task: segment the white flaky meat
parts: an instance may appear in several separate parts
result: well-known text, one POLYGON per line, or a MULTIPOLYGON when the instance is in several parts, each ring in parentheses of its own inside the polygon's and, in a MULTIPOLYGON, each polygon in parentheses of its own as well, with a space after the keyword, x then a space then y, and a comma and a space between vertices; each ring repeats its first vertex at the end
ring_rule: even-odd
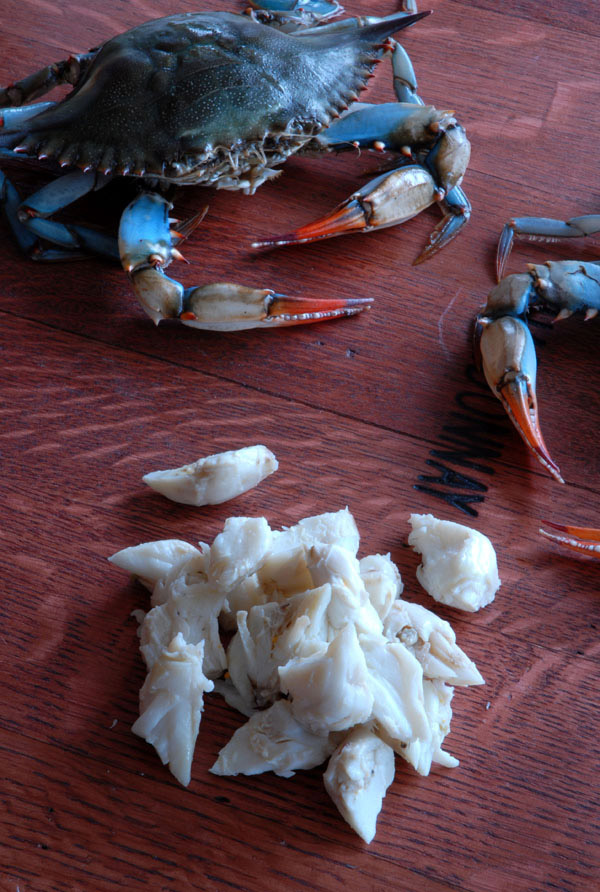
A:
POLYGON ((403 591, 403 585, 400 574, 396 566, 392 561, 389 554, 385 555, 376 554, 364 557, 359 562, 359 569, 360 575, 372 605, 382 620, 386 618, 393 604, 401 595, 403 591))
POLYGON ((332 731, 346 730, 369 719, 373 705, 373 696, 370 689, 367 667, 354 625, 349 622, 324 650, 307 657, 295 658, 279 669, 281 690, 291 698, 293 714, 302 725, 316 735, 324 735, 332 731))
POLYGON ((297 769, 308 769, 323 763, 332 752, 336 745, 328 735, 320 736, 311 733, 297 721, 292 712, 288 700, 278 700, 268 709, 254 714, 243 726, 236 731, 231 739, 220 752, 217 760, 210 771, 218 775, 234 775, 239 774, 252 775, 271 770, 282 777, 291 777, 297 769))
POLYGON ((483 684, 484 680, 475 664, 456 643, 456 636, 450 624, 419 604, 398 599, 393 605, 384 623, 384 634, 391 640, 398 640, 406 646, 421 664, 425 678, 442 680, 452 685, 463 686, 483 684))
POLYGON ((200 551, 192 545, 182 540, 176 539, 166 539, 143 543, 123 549, 108 558, 110 562, 133 575, 148 589, 152 590, 157 582, 167 575, 173 568, 192 555, 200 555, 200 551))
POLYGON ((423 689, 425 709, 430 728, 430 733, 427 737, 411 741, 406 747, 395 750, 412 765, 418 773, 424 776, 429 774, 433 761, 445 767, 456 767, 459 763, 457 759, 448 753, 444 752, 441 747, 445 737, 449 732, 452 715, 451 704, 454 689, 440 681, 432 681, 424 680, 423 689))
POLYGON ((312 547, 309 553, 309 567, 315 586, 331 584, 331 599, 326 616, 332 629, 336 631, 342 628, 349 622, 355 625, 357 632, 372 633, 376 634, 382 632, 382 622, 376 610, 372 605, 359 571, 359 561, 348 551, 340 545, 319 544, 312 547))
POLYGON ((358 551, 360 539, 355 521, 349 510, 345 508, 336 512, 330 512, 305 518, 293 526, 274 533, 273 551, 285 550, 296 545, 304 544, 307 548, 319 543, 332 545, 337 544, 355 556, 358 551))
POLYGON ((205 584, 207 580, 207 572, 210 548, 206 543, 199 542, 199 547, 182 558, 172 566, 166 575, 157 580, 152 590, 151 603, 153 607, 164 603, 171 598, 184 593, 189 586, 205 584))
POLYGON ((191 764, 203 708, 203 694, 213 689, 213 683, 204 675, 202 668, 204 644, 186 644, 180 633, 174 638, 155 663, 140 692, 140 716, 132 727, 133 731, 154 746, 164 765, 168 764, 171 772, 185 787, 189 784, 191 776, 191 764))
POLYGON ((254 487, 279 468, 277 460, 271 451, 261 444, 208 456, 178 468, 148 473, 142 478, 151 488, 170 499, 180 503, 198 506, 219 504, 236 497, 254 487))
POLYGON ((263 564, 271 549, 272 539, 272 532, 265 518, 231 517, 226 520, 223 531, 215 537, 210 550, 210 558, 207 572, 209 581, 224 590, 234 587, 241 579, 254 573, 263 564))
POLYGON ((206 583, 186 584, 183 576, 164 602, 152 608, 144 617, 140 627, 140 648, 148 669, 152 667, 163 651, 177 634, 181 634, 186 643, 194 645, 204 642, 204 656, 203 671, 210 678, 218 678, 225 670, 227 665, 225 652, 220 639, 218 620, 223 601, 223 596, 206 583))
POLYGON ((492 601, 500 585, 495 551, 489 539, 478 531, 456 523, 437 519, 432 515, 420 515, 414 514, 409 517, 412 528, 408 541, 422 557, 422 562, 417 571, 419 582, 436 601, 471 612, 477 611, 492 601))
POLYGON ((368 685, 373 697, 372 713, 370 717, 385 734, 399 745, 420 737, 427 738, 430 734, 429 722, 426 715, 423 694, 423 672, 418 660, 399 642, 391 643, 382 635, 360 635, 359 642, 364 654, 368 671, 368 685))
POLYGON ((227 663, 230 680, 245 704, 243 712, 247 714, 254 709, 270 705, 279 695, 278 663, 273 656, 274 639, 281 625, 283 618, 283 611, 277 603, 272 602, 264 605, 255 606, 248 612, 240 611, 237 616, 238 631, 232 638, 227 651, 227 663))
POLYGON ((331 757, 324 775, 325 788, 344 819, 365 842, 370 843, 375 835, 377 818, 382 806, 383 799, 395 776, 395 761, 393 749, 365 726, 359 726, 352 731, 335 751, 331 757))

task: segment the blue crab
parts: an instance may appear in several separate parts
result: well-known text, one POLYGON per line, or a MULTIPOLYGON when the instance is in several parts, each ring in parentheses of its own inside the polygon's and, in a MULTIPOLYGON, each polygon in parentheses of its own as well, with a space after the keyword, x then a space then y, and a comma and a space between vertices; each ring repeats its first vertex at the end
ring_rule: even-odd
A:
POLYGON ((410 59, 392 35, 422 18, 412 3, 401 12, 381 18, 371 16, 327 21, 341 9, 327 0, 267 0, 268 6, 243 15, 220 12, 189 13, 150 21, 107 41, 100 47, 47 67, 0 91, 0 159, 14 162, 35 160, 52 166, 62 174, 24 201, 4 173, 0 172, 0 205, 22 250, 38 260, 58 260, 94 253, 120 260, 144 309, 155 322, 174 317, 193 327, 222 330, 289 325, 355 314, 369 305, 370 299, 313 299, 276 294, 272 290, 220 282, 187 289, 163 272, 202 217, 201 213, 175 229, 166 192, 173 185, 204 185, 253 193, 292 153, 319 154, 361 148, 392 154, 394 165, 356 193, 329 216, 284 237, 259 244, 287 244, 402 223, 436 201, 444 212, 419 260, 429 257, 454 237, 469 217, 470 205, 460 185, 469 160, 469 141, 453 114, 424 105, 418 94, 410 59), (142 190, 121 217, 118 239, 83 225, 60 223, 53 215, 85 194, 100 189, 116 177, 137 178, 142 190), (374 105, 356 102, 377 63, 391 54, 397 102, 374 105), (32 102, 59 84, 73 84, 73 90, 60 102, 32 102))
MULTIPOLYGON (((600 215, 590 214, 564 221, 547 218, 518 218, 505 225, 498 245, 496 266, 499 283, 488 295, 487 303, 478 317, 476 334, 484 373, 491 390, 500 400, 523 440, 539 461, 558 482, 564 482, 559 469, 548 451, 540 428, 536 391, 537 360, 533 340, 527 324, 529 310, 555 313, 555 321, 564 320, 577 312, 584 313, 585 322, 594 319, 600 313, 600 261, 549 261, 543 264, 529 264, 527 273, 503 276, 515 236, 537 241, 557 241, 563 238, 589 236, 600 232, 600 215)), ((552 531, 541 529, 541 534, 574 551, 600 559, 600 529, 579 527, 545 521, 552 531)))

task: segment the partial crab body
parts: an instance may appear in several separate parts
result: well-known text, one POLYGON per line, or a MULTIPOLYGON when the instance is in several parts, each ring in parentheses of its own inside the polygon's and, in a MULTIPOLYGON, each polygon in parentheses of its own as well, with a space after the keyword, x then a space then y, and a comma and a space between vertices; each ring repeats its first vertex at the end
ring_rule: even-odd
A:
MULTIPOLYGON (((564 482, 558 467, 550 455, 540 428, 536 389, 537 358, 533 339, 528 326, 528 314, 533 309, 555 314, 554 322, 564 320, 576 313, 585 312, 585 322, 595 319, 600 313, 600 261, 563 260, 528 265, 528 273, 505 275, 491 291, 477 321, 477 337, 482 367, 490 388, 499 399, 522 438, 540 462, 557 481, 564 482)), ((589 236, 600 232, 600 214, 591 214, 564 221, 547 218, 517 218, 504 226, 499 242, 497 254, 497 270, 499 278, 503 275, 515 236, 549 241, 580 236, 589 236)), ((593 529, 588 537, 581 535, 581 528, 558 528, 567 534, 563 539, 568 545, 569 531, 573 529, 572 540, 582 539, 578 547, 589 550, 589 539, 597 546, 598 531, 593 529)))
POLYGON ((0 169, 0 208, 23 252, 38 260, 68 260, 94 253, 122 261, 143 308, 155 322, 172 317, 192 327, 221 331, 300 324, 362 313, 372 298, 333 298, 318 294, 288 297, 269 290, 225 281, 187 288, 163 273, 172 260, 183 259, 179 248, 203 217, 202 212, 172 229, 171 205, 163 195, 169 184, 198 184, 253 193, 292 153, 333 155, 357 147, 393 155, 390 167, 328 215, 283 237, 254 243, 254 247, 296 243, 357 231, 371 231, 404 222, 436 202, 444 214, 417 262, 433 255, 455 237, 469 218, 470 204, 460 185, 469 159, 469 141, 453 115, 423 105, 409 57, 392 36, 430 14, 416 11, 414 0, 403 0, 405 9, 383 18, 367 16, 327 22, 341 7, 328 0, 263 0, 264 7, 240 16, 220 11, 171 16, 148 22, 110 40, 98 48, 48 66, 0 91, 0 157, 9 161, 44 159, 66 169, 66 173, 23 200, 11 180, 0 169), (54 219, 61 210, 120 176, 138 177, 145 189, 122 214, 118 239, 93 228, 54 219), (383 56, 391 56, 395 102, 368 106, 355 101, 383 56), (64 83, 75 88, 63 101, 26 104, 64 83))
POLYGON ((208 12, 171 16, 146 23, 108 41, 100 49, 71 94, 64 101, 40 113, 28 122, 28 134, 19 147, 26 154, 37 154, 84 168, 124 174, 151 175, 171 182, 213 184, 252 191, 271 165, 280 163, 330 123, 352 101, 365 84, 381 51, 369 28, 349 33, 322 28, 291 35, 236 14, 208 12))

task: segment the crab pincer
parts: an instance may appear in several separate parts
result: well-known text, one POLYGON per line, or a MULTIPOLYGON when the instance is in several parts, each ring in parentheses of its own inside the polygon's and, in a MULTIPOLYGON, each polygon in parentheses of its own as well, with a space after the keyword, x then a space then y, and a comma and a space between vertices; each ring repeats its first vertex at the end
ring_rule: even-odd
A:
POLYGON ((536 387, 537 360, 531 334, 525 322, 516 317, 506 315, 495 319, 480 317, 478 321, 480 328, 480 349, 483 371, 491 390, 500 400, 508 416, 527 445, 539 461, 558 482, 564 482, 558 466, 551 457, 540 429, 536 387))
POLYGON ((535 386, 537 362, 534 344, 527 322, 529 311, 536 310, 555 313, 554 322, 564 320, 576 313, 584 313, 586 321, 594 319, 600 311, 600 263, 585 261, 549 261, 543 264, 530 264, 526 274, 512 274, 504 278, 489 294, 486 304, 477 320, 476 334, 483 371, 492 391, 502 402, 511 420, 530 449, 557 481, 564 482, 557 465, 550 456, 540 430, 535 386))
POLYGON ((428 244, 414 263, 419 263, 435 254, 458 234, 470 217, 470 203, 460 186, 468 165, 470 154, 470 144, 463 129, 450 112, 439 111, 433 107, 413 102, 398 102, 379 105, 358 103, 309 143, 302 153, 338 152, 364 149, 391 156, 388 169, 362 187, 328 214, 287 234, 255 242, 253 247, 265 248, 304 243, 354 232, 369 232, 404 223, 437 202, 444 216, 430 236, 428 244))
POLYGON ((175 259, 184 259, 177 246, 198 224, 203 215, 198 215, 176 230, 172 230, 169 214, 173 205, 155 193, 144 193, 132 202, 123 213, 119 230, 119 248, 122 265, 129 276, 141 305, 157 325, 162 319, 174 318, 191 327, 216 331, 231 331, 288 326, 316 322, 356 314, 369 307, 372 302, 367 298, 348 298, 290 297, 265 289, 252 288, 233 283, 220 282, 187 288, 165 274, 164 269, 175 259))
POLYGON ((600 529, 558 524, 547 520, 542 522, 547 526, 551 527, 554 532, 550 532, 540 527, 539 531, 541 535, 557 543, 578 553, 588 555, 596 560, 600 560, 600 529))

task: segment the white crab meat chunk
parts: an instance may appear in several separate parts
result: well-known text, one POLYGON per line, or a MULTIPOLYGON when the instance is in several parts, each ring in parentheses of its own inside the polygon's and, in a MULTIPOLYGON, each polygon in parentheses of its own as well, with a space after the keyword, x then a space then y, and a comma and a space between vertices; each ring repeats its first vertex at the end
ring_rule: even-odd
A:
POLYGON ((170 595, 165 602, 152 608, 145 616, 140 627, 140 649, 148 668, 151 668, 172 639, 180 633, 186 642, 192 644, 204 643, 204 658, 203 671, 210 678, 216 678, 224 672, 227 666, 225 653, 220 638, 218 620, 224 597, 207 583, 185 584, 184 579, 179 579, 177 587, 172 587, 170 595))
POLYGON ((235 586, 241 579, 254 573, 263 564, 271 549, 272 532, 265 518, 231 517, 226 520, 223 531, 215 538, 210 549, 210 558, 208 568, 208 580, 225 591, 235 586))
POLYGON ((247 613, 241 610, 237 616, 238 631, 232 638, 227 651, 227 664, 230 680, 245 704, 244 714, 270 704, 279 696, 279 687, 278 664, 273 656, 273 647, 274 639, 283 619, 283 611, 277 603, 272 602, 254 607, 247 613))
POLYGON ((242 713, 249 715, 255 710, 270 704, 280 695, 279 667, 284 666, 293 658, 321 652, 327 647, 329 626, 326 620, 326 612, 331 596, 330 585, 321 588, 297 595, 282 604, 271 602, 253 607, 249 612, 240 611, 237 616, 238 631, 231 640, 227 654, 228 671, 230 686, 218 686, 227 702, 239 709, 242 703, 242 713))
POLYGON ((392 562, 389 554, 385 555, 376 554, 364 557, 359 562, 359 570, 361 578, 366 589, 371 603, 382 620, 386 618, 393 604, 401 595, 403 591, 403 585, 401 577, 396 565, 392 562))
POLYGON ((152 590, 157 582, 166 576, 173 568, 192 555, 200 555, 199 550, 192 545, 182 540, 176 539, 166 539, 143 543, 123 549, 108 558, 110 562, 133 575, 148 589, 152 590))
POLYGON ((168 764, 171 772, 185 786, 189 785, 191 774, 191 764, 203 708, 203 694, 213 689, 213 684, 204 674, 202 670, 204 644, 187 644, 179 633, 163 652, 148 675, 140 692, 140 716, 132 727, 133 731, 154 746, 163 764, 168 764))
POLYGON ((492 601, 500 585, 495 551, 489 539, 479 532, 463 525, 438 519, 431 515, 413 515, 409 518, 413 529, 407 542, 422 556, 422 562, 417 571, 419 582, 436 601, 471 612, 477 611, 492 601))
POLYGON ((332 591, 329 583, 319 587, 294 596, 282 604, 283 610, 283 620, 274 641, 273 654, 279 665, 285 665, 291 658, 309 656, 324 650, 331 638, 331 629, 327 617, 327 612, 331 601, 332 591))
POLYGON ((349 621, 356 626, 356 631, 377 634, 382 632, 382 622, 376 610, 371 603, 359 571, 359 562, 349 551, 338 545, 319 544, 311 548, 309 554, 309 568, 316 587, 329 583, 332 591, 331 601, 328 610, 328 621, 333 630, 338 630, 344 627, 349 621))
POLYGON ((370 843, 375 836, 377 819, 385 795, 394 778, 395 772, 394 750, 367 727, 359 726, 353 730, 332 755, 324 775, 324 782, 327 791, 342 816, 355 831, 365 842, 370 843))
POLYGON ((464 686, 483 684, 484 680, 475 664, 456 643, 456 636, 450 624, 419 604, 398 599, 393 605, 384 623, 384 633, 389 640, 398 640, 408 648, 422 666, 424 678, 439 679, 453 685, 464 686))
POLYGON ((368 671, 368 685, 373 697, 372 718, 380 729, 385 732, 386 738, 402 743, 418 738, 427 738, 431 735, 423 697, 423 671, 415 657, 399 642, 390 642, 382 635, 360 635, 359 642, 364 654, 368 671))
POLYGON ((281 599, 313 588, 313 579, 308 566, 306 545, 300 544, 284 550, 274 548, 258 571, 257 575, 263 589, 270 599, 281 599))
POLYGON ((368 720, 373 706, 373 696, 370 689, 367 667, 354 624, 348 623, 335 637, 326 648, 307 657, 295 658, 279 669, 281 690, 291 698, 293 714, 300 723, 314 734, 324 735, 331 731, 345 730, 368 720))
POLYGON ((319 543, 341 546, 355 556, 358 551, 360 538, 354 517, 347 508, 335 512, 331 512, 302 519, 294 526, 274 533, 273 551, 278 551, 302 544, 309 547, 319 543))
POLYGON ((239 774, 252 775, 273 770, 278 776, 291 777, 297 769, 310 769, 324 762, 334 749, 335 744, 328 735, 320 736, 311 733, 297 721, 292 713, 289 701, 279 700, 267 709, 256 713, 240 728, 236 731, 231 739, 220 752, 217 760, 210 771, 218 775, 234 775, 239 774))
POLYGON ((191 585, 206 583, 210 547, 204 543, 199 543, 199 547, 172 566, 168 573, 157 581, 152 590, 151 605, 156 606, 162 604, 176 595, 182 593, 191 585))
POLYGON ((410 742, 403 748, 397 748, 396 752, 408 761, 418 773, 425 776, 429 774, 433 761, 445 767, 456 767, 460 763, 456 758, 440 749, 444 739, 449 732, 452 715, 451 704, 454 689, 437 680, 433 681, 425 680, 423 684, 423 691, 425 707, 431 733, 425 738, 417 739, 410 742))
POLYGON ((254 487, 278 468, 278 463, 273 453, 262 444, 208 456, 178 468, 148 473, 142 478, 150 487, 170 499, 180 503, 198 506, 219 504, 234 498, 254 487))
POLYGON ((237 630, 237 615, 239 611, 249 611, 252 607, 262 605, 272 600, 264 590, 256 572, 242 578, 226 590, 226 597, 219 618, 220 625, 226 631, 232 632, 237 630))

